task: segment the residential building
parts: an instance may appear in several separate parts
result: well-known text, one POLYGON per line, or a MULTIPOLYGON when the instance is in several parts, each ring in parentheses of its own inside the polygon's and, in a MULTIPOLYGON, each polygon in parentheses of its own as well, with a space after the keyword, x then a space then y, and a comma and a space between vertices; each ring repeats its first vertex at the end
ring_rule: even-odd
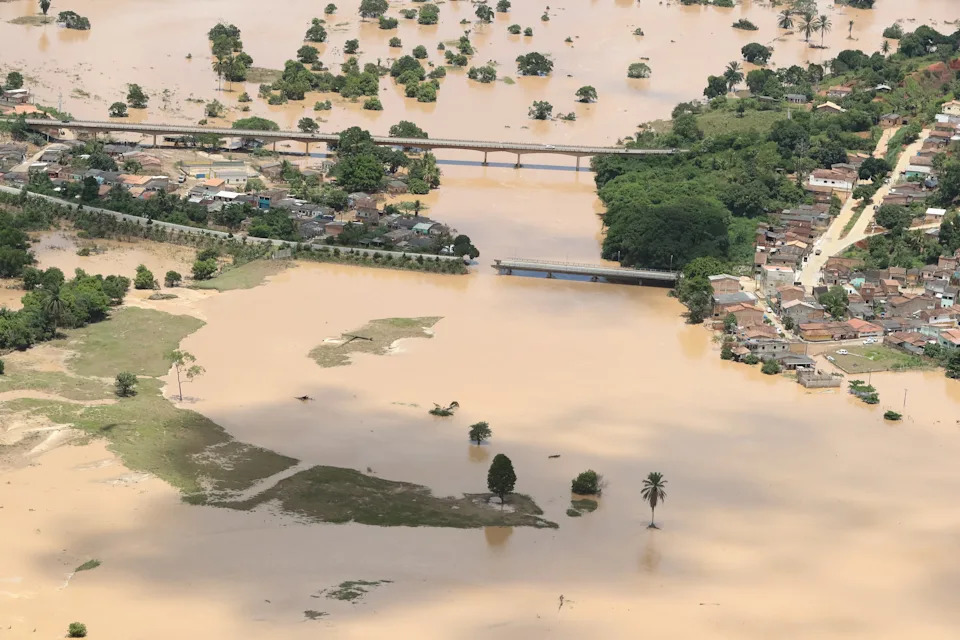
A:
POLYGON ((788 353, 779 355, 776 358, 784 370, 793 371, 813 371, 816 367, 816 363, 814 359, 806 355, 788 353))
POLYGON ((707 277, 710 283, 714 294, 720 294, 735 293, 741 290, 739 278, 728 274, 720 274, 707 277))
POLYGON ((785 97, 786 102, 794 104, 806 104, 808 101, 806 95, 800 94, 786 94, 785 97))
POLYGON ((818 111, 828 113, 845 113, 846 109, 830 101, 829 101, 815 107, 815 110, 818 111))
POLYGON ((760 275, 760 281, 762 293, 766 298, 776 298, 777 290, 782 286, 795 284, 795 273, 794 269, 787 266, 783 266, 768 264, 762 267, 760 275))
POLYGON ((795 325, 800 325, 815 322, 823 321, 825 317, 825 312, 823 307, 818 302, 796 299, 785 303, 781 307, 781 313, 782 317, 791 319, 795 325))
POLYGON ((882 337, 884 334, 884 329, 882 326, 871 323, 864 320, 854 318, 847 321, 847 323, 856 333, 857 338, 882 337))
POLYGON ((836 87, 831 87, 826 90, 824 95, 829 98, 834 98, 838 99, 847 97, 853 91, 852 87, 846 86, 834 86, 836 87))
POLYGON ((892 113, 881 115, 880 119, 880 123, 881 127, 887 128, 888 127, 899 126, 903 123, 903 119, 900 114, 892 113))
POLYGON ((777 289, 777 303, 780 307, 789 302, 796 300, 803 300, 806 296, 806 290, 801 286, 790 284, 781 287, 777 289))
POLYGON ((960 116, 960 101, 956 100, 952 100, 945 103, 941 108, 941 113, 954 116, 960 116))
POLYGON ((745 347, 758 356, 765 359, 789 352, 790 343, 782 339, 749 339, 743 343, 745 347))
POLYGON ((748 304, 739 303, 739 304, 729 306, 725 311, 725 315, 719 319, 725 320, 726 316, 731 314, 735 316, 738 327, 750 327, 763 324, 763 311, 758 307, 748 304))
POLYGON ((884 344, 902 349, 910 353, 921 356, 924 352, 924 347, 935 340, 918 332, 898 332, 887 335, 884 339, 884 344))
POLYGON ((807 323, 799 325, 799 332, 802 339, 813 342, 831 341, 853 339, 857 337, 855 330, 845 322, 816 322, 814 323, 807 323))
POLYGON ((933 309, 939 306, 936 299, 932 297, 910 294, 904 294, 887 299, 886 307, 886 315, 892 317, 907 317, 915 315, 924 310, 928 310, 933 309))
POLYGON ((852 191, 856 178, 854 174, 844 171, 832 169, 817 169, 812 172, 809 177, 809 185, 816 187, 827 187, 842 191, 852 191))

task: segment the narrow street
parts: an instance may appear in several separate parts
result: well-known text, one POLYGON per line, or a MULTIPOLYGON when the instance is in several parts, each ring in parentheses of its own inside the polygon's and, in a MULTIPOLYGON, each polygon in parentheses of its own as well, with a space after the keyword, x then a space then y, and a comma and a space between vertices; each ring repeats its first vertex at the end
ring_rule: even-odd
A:
MULTIPOLYGON (((847 235, 841 238, 843 230, 855 214, 854 209, 859 202, 850 197, 845 203, 840 213, 833 221, 827 230, 814 244, 814 253, 810 255, 797 278, 805 288, 810 289, 819 284, 821 271, 829 257, 839 254, 849 246, 868 237, 867 230, 872 222, 874 215, 873 205, 868 205, 847 235), (821 253, 816 255, 817 248, 821 253)), ((873 198, 873 202, 879 204, 895 185, 898 178, 904 171, 910 160, 920 149, 930 130, 923 130, 916 141, 905 148, 890 175, 890 183, 882 185, 873 198)), ((873 155, 877 158, 886 156, 888 141, 900 128, 891 128, 884 131, 873 155)))

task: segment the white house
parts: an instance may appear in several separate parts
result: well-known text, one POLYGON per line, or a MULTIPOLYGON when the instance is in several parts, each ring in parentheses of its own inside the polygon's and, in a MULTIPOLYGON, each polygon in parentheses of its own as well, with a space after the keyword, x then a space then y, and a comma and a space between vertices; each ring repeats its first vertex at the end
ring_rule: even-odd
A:
POLYGON ((960 116, 960 101, 956 100, 951 100, 943 105, 941 109, 941 113, 954 116, 960 116))
POLYGON ((846 191, 853 191, 855 178, 851 174, 831 169, 819 169, 810 173, 809 182, 810 186, 825 187, 829 187, 837 190, 846 191))

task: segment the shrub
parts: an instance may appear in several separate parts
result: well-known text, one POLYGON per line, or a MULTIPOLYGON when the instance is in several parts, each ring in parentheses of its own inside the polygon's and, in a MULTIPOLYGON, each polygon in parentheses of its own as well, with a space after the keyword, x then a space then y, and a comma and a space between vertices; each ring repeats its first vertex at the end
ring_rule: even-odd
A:
POLYGON ((127 372, 119 372, 115 379, 116 395, 123 397, 134 395, 134 388, 137 383, 137 378, 133 373, 127 372))
POLYGON ((633 35, 639 36, 643 36, 645 35, 642 29, 643 28, 638 27, 633 31, 633 35))
POLYGON ((748 20, 744 19, 740 19, 732 24, 732 27, 736 29, 749 30, 758 30, 758 28, 755 24, 748 20))
POLYGON ((891 421, 898 421, 902 419, 902 414, 891 410, 889 410, 884 413, 884 419, 891 421))
POLYGON ((652 72, 651 68, 646 63, 640 62, 629 64, 627 75, 630 78, 649 78, 652 72))
POLYGON ((0 375, 3 375, 5 371, 5 364, 3 360, 1 358, 0 361, 0 375))
POLYGON ((883 38, 894 39, 900 39, 903 37, 904 33, 902 26, 897 23, 895 23, 889 27, 885 28, 882 34, 883 38))
POLYGON ((773 359, 765 361, 761 369, 762 373, 769 375, 775 375, 781 373, 781 367, 779 363, 773 359))
POLYGON ((414 58, 419 59, 423 59, 427 58, 428 54, 426 48, 422 45, 418 45, 413 49, 412 54, 414 58))
POLYGON ((507 29, 509 33, 514 35, 518 35, 521 33, 522 29, 520 25, 516 24, 513 24, 509 26, 508 25, 507 29))
POLYGON ((382 111, 383 107, 381 101, 376 97, 371 97, 366 100, 363 104, 363 109, 366 110, 382 111))
POLYGON ((469 439, 479 445, 485 440, 489 439, 492 435, 492 431, 487 422, 479 422, 471 425, 469 432, 469 439))
POLYGON ((573 493, 584 495, 596 495, 600 493, 602 489, 600 485, 602 477, 592 470, 588 470, 581 473, 573 480, 571 489, 573 493))
POLYGON ((82 623, 77 622, 69 623, 68 632, 68 637, 73 638, 81 638, 86 637, 87 633, 86 626, 82 623))
POLYGON ((397 28, 398 24, 398 20, 396 18, 381 16, 379 19, 379 28, 385 30, 391 30, 397 28))
POLYGON ((211 278, 217 269, 217 262, 213 259, 208 259, 206 260, 198 260, 194 262, 192 269, 192 275, 195 280, 205 280, 211 278))
POLYGON ((742 363, 749 365, 755 365, 759 363, 759 358, 756 354, 750 353, 743 358, 742 363))
POLYGON ((728 341, 724 343, 721 349, 720 356, 722 360, 732 360, 734 356, 732 347, 732 343, 728 341))
POLYGON ((165 275, 164 284, 168 287, 175 287, 179 285, 182 280, 182 276, 177 271, 169 270, 165 275))
POLYGON ((345 54, 355 54, 359 49, 359 40, 355 39, 350 39, 345 42, 344 49, 345 54))
POLYGON ((136 275, 134 281, 134 287, 141 290, 148 289, 152 289, 156 288, 156 281, 151 271, 150 271, 142 264, 136 268, 136 275))
POLYGON ((533 36, 533 29, 530 27, 528 27, 524 29, 523 34, 525 36, 533 36))

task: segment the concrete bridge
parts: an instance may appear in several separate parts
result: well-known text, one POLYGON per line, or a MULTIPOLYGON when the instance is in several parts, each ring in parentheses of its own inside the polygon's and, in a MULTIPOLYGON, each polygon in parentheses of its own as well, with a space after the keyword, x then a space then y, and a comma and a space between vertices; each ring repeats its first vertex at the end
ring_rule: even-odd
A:
POLYGON ((679 272, 653 269, 631 269, 599 265, 559 262, 519 258, 495 259, 493 266, 502 275, 511 275, 514 270, 527 272, 546 273, 549 279, 558 274, 572 275, 588 277, 595 282, 601 279, 614 283, 647 284, 658 284, 673 285, 679 278, 679 272))
MULTIPOLYGON (((130 123, 118 121, 85 121, 81 120, 63 121, 35 118, 26 120, 26 125, 39 129, 53 129, 92 133, 137 133, 147 136, 153 136, 153 146, 157 146, 157 136, 182 136, 215 135, 221 137, 233 137, 252 138, 272 142, 275 150, 277 141, 291 141, 305 143, 308 154, 310 143, 337 143, 339 134, 327 133, 306 133, 298 131, 266 131, 165 124, 161 123, 130 123)), ((642 156, 649 155, 671 155, 685 151, 677 149, 630 149, 618 147, 538 144, 450 139, 432 139, 373 136, 373 143, 382 146, 400 146, 427 150, 446 149, 467 150, 483 152, 485 165, 489 152, 500 152, 516 154, 517 162, 515 166, 520 167, 521 156, 527 154, 549 154, 576 157, 578 171, 581 158, 602 155, 642 156)))

